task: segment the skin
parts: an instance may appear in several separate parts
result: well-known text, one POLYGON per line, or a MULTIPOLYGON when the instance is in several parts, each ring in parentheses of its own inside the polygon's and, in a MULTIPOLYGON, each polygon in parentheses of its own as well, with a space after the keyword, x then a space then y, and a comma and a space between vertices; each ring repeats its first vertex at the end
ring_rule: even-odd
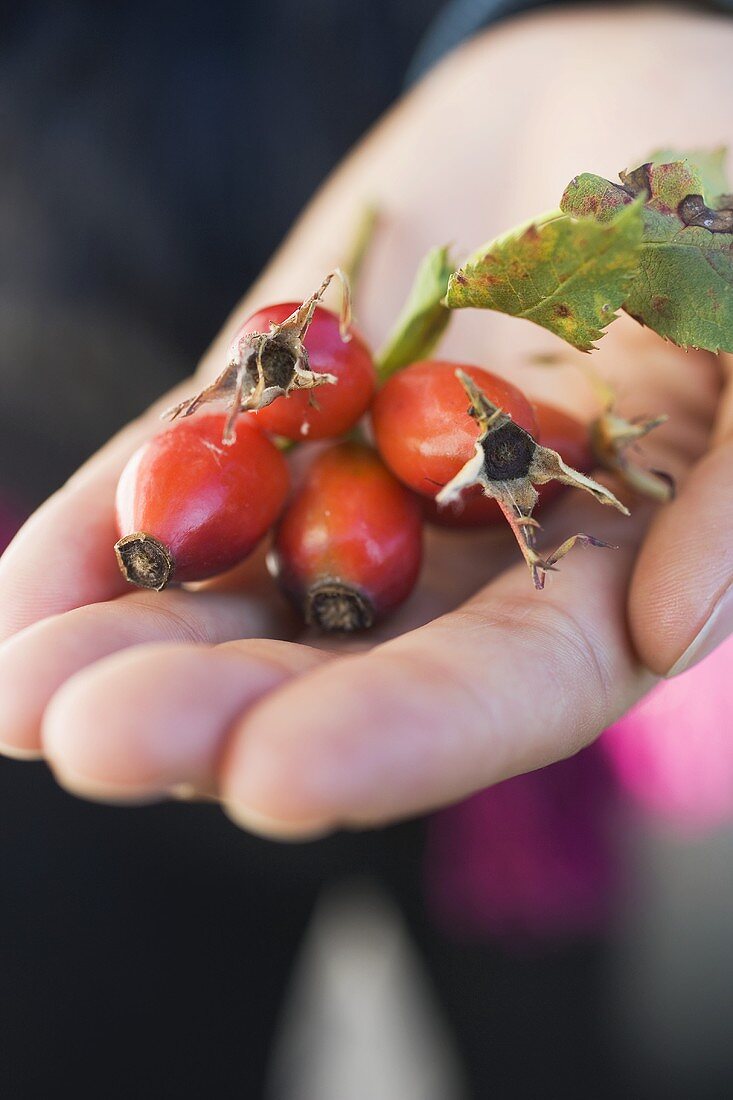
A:
MULTIPOLYGON (((380 632, 358 641, 316 643, 299 633, 266 583, 259 558, 240 570, 236 595, 220 580, 206 592, 129 593, 117 573, 112 553, 114 484, 128 455, 159 426, 155 409, 115 438, 30 521, 0 565, 0 738, 9 755, 44 755, 63 786, 86 797, 132 801, 195 792, 214 794, 240 825, 280 837, 304 837, 342 825, 371 825, 438 806, 498 780, 572 754, 632 705, 686 650, 731 581, 733 405, 729 362, 671 347, 624 317, 604 337, 593 364, 613 383, 625 415, 667 412, 671 419, 644 446, 649 462, 679 478, 676 501, 660 510, 634 502, 630 520, 577 493, 567 493, 546 519, 541 545, 549 548, 581 529, 618 545, 617 551, 576 549, 537 593, 506 531, 432 532, 423 581, 416 595, 380 632)), ((260 281, 226 325, 200 368, 200 382, 216 376, 236 326, 259 304, 310 293, 338 260, 362 199, 378 203, 383 229, 365 266, 356 310, 367 339, 382 340, 404 296, 419 258, 438 241, 453 240, 459 256, 532 213, 554 206, 567 181, 581 169, 610 177, 655 146, 732 146, 733 22, 722 18, 661 10, 538 14, 508 22, 453 55, 384 119, 324 186, 260 281)), ((596 410, 592 390, 574 364, 588 359, 564 351, 550 335, 524 321, 476 313, 457 316, 440 355, 485 365, 585 420, 596 410), (565 367, 531 367, 529 357, 560 351, 565 367)), ((191 380, 160 407, 191 393, 191 380)))

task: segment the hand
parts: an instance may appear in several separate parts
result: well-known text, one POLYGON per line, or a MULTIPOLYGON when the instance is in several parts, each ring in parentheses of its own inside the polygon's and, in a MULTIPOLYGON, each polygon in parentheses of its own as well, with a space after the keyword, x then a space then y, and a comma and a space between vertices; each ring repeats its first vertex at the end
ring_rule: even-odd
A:
MULTIPOLYGON (((399 307, 419 258, 433 243, 456 240, 456 255, 555 202, 570 177, 584 168, 612 176, 632 158, 663 142, 692 148, 733 142, 729 113, 733 24, 713 17, 626 12, 542 15, 516 21, 460 50, 387 117, 330 180, 206 357, 198 374, 108 444, 26 524, 0 565, 0 743, 11 756, 45 755, 62 784, 87 797, 135 801, 189 791, 220 798, 236 821, 273 835, 305 836, 343 824, 370 825, 434 807, 518 772, 534 769, 580 749, 676 664, 707 623, 733 574, 731 465, 733 398, 724 363, 707 354, 678 351, 624 317, 612 325, 593 364, 615 387, 623 414, 668 412, 670 420, 644 446, 648 464, 672 472, 681 488, 674 503, 658 510, 633 500, 630 520, 575 494, 567 496, 546 520, 541 545, 551 546, 581 529, 619 546, 613 550, 576 549, 538 594, 508 532, 431 533, 421 591, 384 629, 356 641, 325 641, 301 635, 265 576, 261 556, 201 591, 133 592, 124 585, 114 562, 113 495, 119 471, 137 443, 159 429, 159 411, 216 373, 235 327, 257 304, 307 294, 336 262, 362 200, 377 201, 384 220, 356 303, 362 329, 378 344, 399 307)), ((593 393, 568 352, 566 366, 550 369, 528 364, 535 353, 559 350, 553 338, 531 324, 493 315, 458 315, 441 352, 506 373, 531 393, 589 417, 594 410, 593 393)), ((719 611, 707 644, 733 626, 733 608, 719 611)))

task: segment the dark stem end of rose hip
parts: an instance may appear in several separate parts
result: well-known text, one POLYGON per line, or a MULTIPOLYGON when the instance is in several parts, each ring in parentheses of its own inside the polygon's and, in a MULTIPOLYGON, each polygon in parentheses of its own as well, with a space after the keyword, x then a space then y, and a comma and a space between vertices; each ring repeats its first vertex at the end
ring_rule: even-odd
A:
POLYGON ((484 456, 484 468, 487 479, 495 481, 507 481, 527 477, 536 449, 535 439, 510 419, 494 429, 489 431, 482 441, 484 456))
POLYGON ((153 536, 142 532, 136 532, 120 539, 114 546, 120 570, 127 581, 139 587, 160 591, 166 588, 172 579, 174 568, 174 561, 167 547, 159 540, 153 536))
POLYGON ((351 586, 338 582, 320 582, 310 588, 307 594, 304 607, 304 614, 307 624, 328 633, 349 633, 369 629, 374 621, 374 610, 371 602, 351 586))

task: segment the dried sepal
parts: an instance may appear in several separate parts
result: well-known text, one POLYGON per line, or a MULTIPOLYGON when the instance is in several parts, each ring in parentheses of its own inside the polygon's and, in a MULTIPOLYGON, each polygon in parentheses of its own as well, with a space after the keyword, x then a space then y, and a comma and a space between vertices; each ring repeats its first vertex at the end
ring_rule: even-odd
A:
POLYGON ((653 430, 667 421, 668 417, 664 414, 648 418, 641 417, 628 420, 618 415, 611 405, 590 425, 590 438, 593 454, 599 465, 618 476, 625 484, 640 496, 661 503, 666 503, 673 499, 675 494, 675 483, 671 475, 659 470, 645 468, 631 458, 635 444, 653 430))
POLYGON ((589 440, 594 459, 599 466, 613 473, 627 486, 640 496, 664 504, 675 497, 675 483, 673 477, 665 472, 644 467, 633 459, 634 450, 639 441, 669 419, 666 414, 649 417, 623 418, 616 410, 616 395, 614 389, 603 378, 590 368, 585 368, 584 372, 602 407, 602 412, 589 426, 589 440))
POLYGON ((248 333, 235 339, 229 350, 226 367, 216 379, 192 398, 186 400, 164 412, 163 418, 171 420, 192 415, 202 405, 219 400, 225 400, 229 411, 222 442, 229 445, 236 439, 235 424, 240 412, 257 410, 267 407, 276 399, 296 389, 314 389, 325 384, 337 384, 337 378, 333 374, 311 371, 304 339, 317 307, 334 277, 340 280, 342 291, 340 322, 340 335, 344 342, 350 341, 351 299, 349 283, 341 269, 335 268, 324 280, 316 292, 308 298, 285 320, 277 324, 271 323, 269 333, 248 333))
POLYGON ((642 497, 661 503, 669 502, 675 495, 675 482, 671 475, 663 471, 647 468, 634 461, 633 456, 638 442, 656 428, 667 422, 668 416, 663 414, 652 417, 637 417, 630 419, 620 416, 616 410, 616 393, 612 386, 591 367, 583 366, 583 373, 602 407, 602 413, 590 423, 588 430, 588 440, 595 464, 614 474, 623 484, 642 497))
POLYGON ((491 402, 473 380, 464 371, 457 369, 456 374, 471 402, 469 414, 477 420, 480 430, 474 453, 452 480, 435 497, 439 506, 457 501, 468 487, 480 485, 486 495, 496 500, 512 530, 538 589, 543 588, 545 575, 577 544, 609 546, 592 536, 580 533, 571 536, 547 558, 540 556, 535 548, 539 523, 531 516, 539 497, 535 486, 554 480, 586 491, 602 504, 609 505, 628 515, 628 510, 607 488, 566 465, 558 453, 541 445, 505 412, 491 402))

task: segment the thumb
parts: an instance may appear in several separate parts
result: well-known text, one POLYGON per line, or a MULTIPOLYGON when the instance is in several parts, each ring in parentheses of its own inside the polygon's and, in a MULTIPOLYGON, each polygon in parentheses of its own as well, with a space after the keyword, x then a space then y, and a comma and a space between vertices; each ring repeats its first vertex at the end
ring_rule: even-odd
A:
POLYGON ((659 512, 640 551, 630 589, 629 621, 634 641, 644 663, 653 671, 669 677, 687 670, 707 656, 733 632, 733 436, 733 355, 720 355, 724 384, 708 451, 690 473, 676 499, 659 512))

